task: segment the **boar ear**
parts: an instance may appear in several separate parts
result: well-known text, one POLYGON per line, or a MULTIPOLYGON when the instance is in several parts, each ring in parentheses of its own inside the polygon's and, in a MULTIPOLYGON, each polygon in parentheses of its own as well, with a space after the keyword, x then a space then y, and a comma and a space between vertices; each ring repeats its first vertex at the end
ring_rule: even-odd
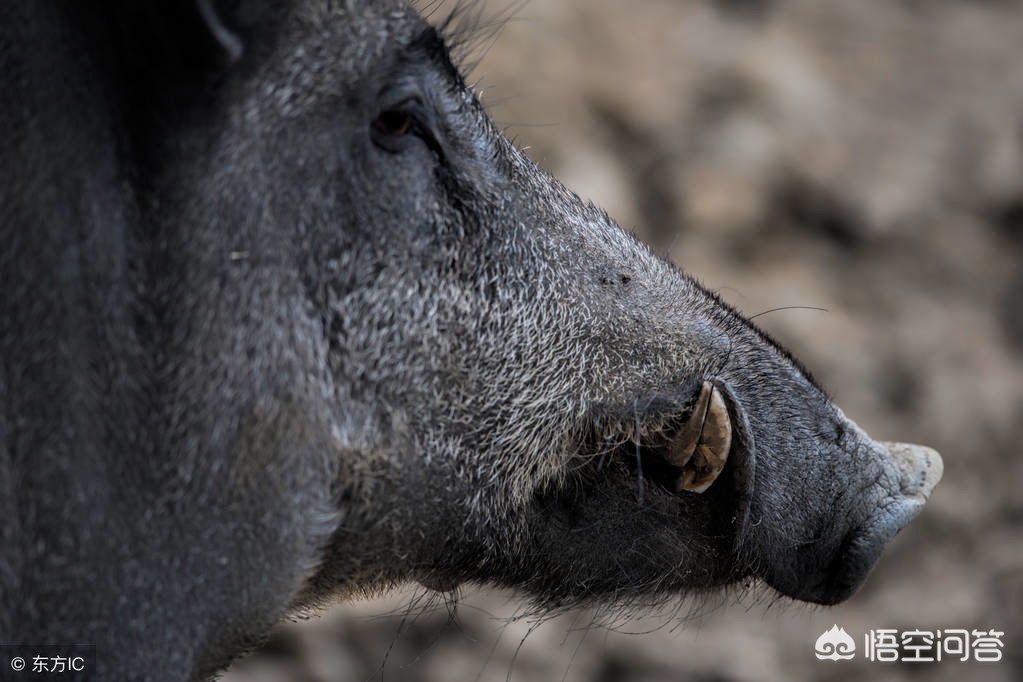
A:
POLYGON ((191 0, 193 7, 193 13, 201 23, 204 41, 212 45, 218 54, 219 66, 230 66, 238 62, 251 48, 250 43, 257 42, 269 38, 287 10, 287 4, 276 0, 191 0))
POLYGON ((210 35, 222 50, 228 64, 236 63, 244 53, 244 45, 241 37, 230 23, 229 13, 223 3, 219 3, 214 0, 196 0, 196 6, 202 21, 210 35))

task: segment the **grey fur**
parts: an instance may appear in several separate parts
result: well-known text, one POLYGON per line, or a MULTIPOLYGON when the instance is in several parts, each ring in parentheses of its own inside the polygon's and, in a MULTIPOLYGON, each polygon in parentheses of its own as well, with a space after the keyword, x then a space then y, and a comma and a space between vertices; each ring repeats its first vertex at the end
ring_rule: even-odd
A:
POLYGON ((0 4, 0 68, 6 92, 0 111, 0 314, 5 324, 0 342, 0 642, 96 643, 100 679, 204 679, 254 643, 290 608, 415 580, 445 590, 467 581, 515 586, 546 607, 598 602, 622 605, 757 578, 792 597, 831 604, 847 597, 863 582, 884 543, 917 512, 940 475, 940 459, 929 449, 877 445, 845 418, 800 366, 753 325, 538 168, 496 130, 421 18, 403 2, 116 3, 86 10, 70 0, 33 0, 0 4), (727 399, 734 431, 728 466, 707 492, 670 494, 657 484, 664 467, 657 452, 686 419, 702 380, 711 380, 727 399), (413 108, 413 129, 404 135, 372 132, 378 115, 413 108))

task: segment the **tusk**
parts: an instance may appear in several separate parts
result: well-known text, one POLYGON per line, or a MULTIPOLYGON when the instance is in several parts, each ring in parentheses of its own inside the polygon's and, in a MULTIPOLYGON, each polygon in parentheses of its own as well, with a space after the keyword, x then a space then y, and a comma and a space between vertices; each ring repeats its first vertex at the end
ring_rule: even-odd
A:
POLYGON ((665 460, 670 464, 681 469, 685 467, 691 458, 700 442, 701 436, 712 396, 715 392, 711 383, 706 381, 702 385, 700 394, 694 407, 690 419, 670 443, 665 460))
POLYGON ((682 488, 698 493, 702 493, 709 488, 723 470, 729 455, 731 443, 731 425, 726 404, 722 395, 711 383, 705 382, 698 404, 704 403, 705 393, 709 392, 709 397, 706 401, 706 411, 702 420, 698 443, 683 467, 683 477, 682 488))

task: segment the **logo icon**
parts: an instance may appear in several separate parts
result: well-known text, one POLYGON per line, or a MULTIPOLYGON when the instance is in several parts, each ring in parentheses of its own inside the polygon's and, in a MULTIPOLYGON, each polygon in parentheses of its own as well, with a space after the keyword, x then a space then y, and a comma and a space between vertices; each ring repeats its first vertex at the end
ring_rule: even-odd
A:
POLYGON ((824 632, 817 640, 815 646, 815 652, 818 659, 842 660, 854 658, 855 652, 855 644, 852 638, 841 628, 836 625, 824 632))

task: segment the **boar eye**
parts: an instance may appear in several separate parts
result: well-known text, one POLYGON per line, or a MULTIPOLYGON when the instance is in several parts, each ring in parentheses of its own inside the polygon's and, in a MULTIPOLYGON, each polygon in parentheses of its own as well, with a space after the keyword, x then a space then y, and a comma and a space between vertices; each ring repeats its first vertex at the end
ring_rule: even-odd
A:
POLYGON ((397 153, 404 151, 415 141, 422 141, 443 162, 445 155, 436 135, 434 127, 435 121, 434 117, 418 96, 407 98, 392 106, 387 107, 374 118, 370 128, 373 141, 378 147, 388 152, 397 153))
POLYGON ((384 135, 395 137, 404 135, 411 131, 413 124, 413 119, 411 114, 406 111, 398 110, 389 110, 380 114, 373 123, 373 126, 376 131, 384 135))
POLYGON ((386 107, 376 116, 371 125, 371 131, 374 142, 380 147, 388 151, 395 152, 403 150, 414 136, 426 140, 429 136, 428 128, 424 123, 428 118, 421 100, 416 96, 411 96, 403 99, 395 104, 386 107))

